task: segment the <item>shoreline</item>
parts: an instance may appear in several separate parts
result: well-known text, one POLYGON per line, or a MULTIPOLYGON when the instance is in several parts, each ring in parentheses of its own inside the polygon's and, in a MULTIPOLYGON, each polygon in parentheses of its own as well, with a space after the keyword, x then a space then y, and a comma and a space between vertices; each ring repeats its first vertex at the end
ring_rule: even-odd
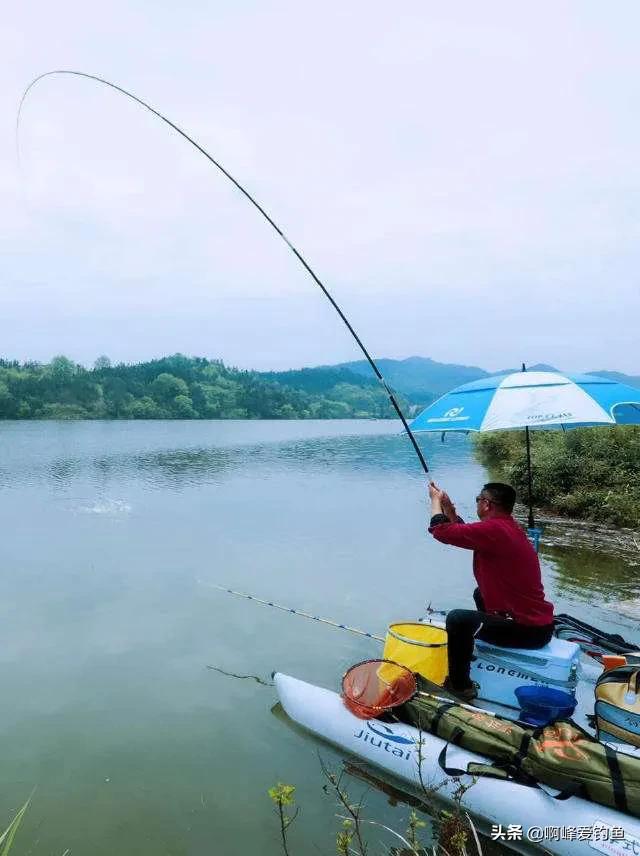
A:
MULTIPOLYGON (((544 531, 544 546, 578 548, 603 552, 624 560, 632 566, 640 566, 640 531, 634 529, 614 526, 587 520, 568 518, 542 511, 535 514, 536 522, 544 531)), ((514 515, 518 521, 526 527, 527 509, 517 504, 514 515)))

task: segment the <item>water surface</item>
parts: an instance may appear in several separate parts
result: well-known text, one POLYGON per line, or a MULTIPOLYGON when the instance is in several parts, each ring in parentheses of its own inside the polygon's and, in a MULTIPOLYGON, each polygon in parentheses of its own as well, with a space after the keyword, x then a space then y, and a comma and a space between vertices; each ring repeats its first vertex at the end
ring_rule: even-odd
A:
MULTIPOLYGON (((302 813, 291 833, 293 850, 332 852, 335 806, 323 792, 316 743, 272 715, 273 690, 208 671, 208 663, 235 672, 268 676, 274 668, 334 688, 347 665, 378 653, 368 640, 219 593, 209 584, 220 583, 381 634, 390 621, 423 616, 427 603, 445 609, 469 603, 473 586, 468 553, 437 544, 426 535, 425 481, 411 447, 394 422, 195 422, 0 422, 0 509, 2 524, 0 591, 0 663, 3 693, 0 714, 0 822, 9 817, 37 784, 37 792, 16 846, 19 853, 118 855, 280 854, 277 823, 265 791, 278 780, 295 784, 302 813)), ((557 608, 633 636, 634 622, 620 618, 608 604, 640 595, 640 582, 624 563, 581 551, 556 550, 543 557, 545 584, 557 608)), ((421 441, 436 478, 446 486, 464 516, 475 510, 474 498, 485 477, 466 439, 452 437, 444 444, 434 437, 421 441)), ((381 794, 368 796, 369 813, 402 829, 407 809, 389 807, 381 794)), ((340 756, 323 746, 323 758, 337 766, 340 756)))

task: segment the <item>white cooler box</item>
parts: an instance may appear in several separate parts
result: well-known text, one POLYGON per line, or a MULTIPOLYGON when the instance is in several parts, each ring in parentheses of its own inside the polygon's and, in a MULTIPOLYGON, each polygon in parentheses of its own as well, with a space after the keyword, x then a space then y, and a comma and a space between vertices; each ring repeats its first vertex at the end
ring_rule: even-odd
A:
POLYGON ((540 685, 562 690, 575 696, 580 648, 576 643, 553 637, 549 644, 539 649, 526 649, 504 648, 476 639, 473 659, 471 666, 471 679, 480 685, 479 698, 515 708, 520 707, 514 692, 517 687, 528 685, 540 685))

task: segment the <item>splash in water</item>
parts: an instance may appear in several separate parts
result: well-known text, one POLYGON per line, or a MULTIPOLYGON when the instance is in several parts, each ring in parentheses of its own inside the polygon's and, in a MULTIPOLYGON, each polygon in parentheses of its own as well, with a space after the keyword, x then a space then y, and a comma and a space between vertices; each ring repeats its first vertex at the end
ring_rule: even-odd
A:
POLYGON ((94 501, 80 507, 78 511, 84 514, 92 514, 110 516, 119 516, 128 515, 132 509, 132 505, 123 500, 107 498, 94 501))

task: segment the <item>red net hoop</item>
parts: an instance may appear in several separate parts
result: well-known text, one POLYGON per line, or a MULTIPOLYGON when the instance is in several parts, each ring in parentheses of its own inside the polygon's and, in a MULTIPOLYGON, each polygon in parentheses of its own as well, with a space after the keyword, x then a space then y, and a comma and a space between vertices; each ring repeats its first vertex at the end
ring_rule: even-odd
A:
POLYGON ((406 667, 389 660, 367 660, 352 666, 345 674, 342 681, 342 696, 345 706, 356 716, 363 719, 375 718, 387 711, 409 700, 417 691, 416 676, 406 667))

